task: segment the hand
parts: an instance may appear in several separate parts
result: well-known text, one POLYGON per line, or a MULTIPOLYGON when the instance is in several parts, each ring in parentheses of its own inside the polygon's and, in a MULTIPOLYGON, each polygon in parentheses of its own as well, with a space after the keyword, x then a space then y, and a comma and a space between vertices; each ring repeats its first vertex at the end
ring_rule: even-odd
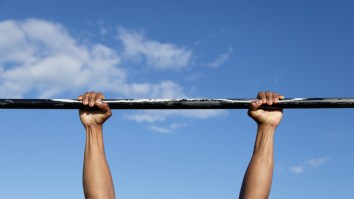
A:
POLYGON ((104 97, 103 93, 91 91, 79 96, 77 100, 82 101, 83 105, 90 107, 92 108, 90 109, 83 109, 79 110, 80 118, 81 121, 85 128, 92 126, 102 126, 105 121, 112 115, 112 113, 109 107, 109 105, 101 101, 105 98, 104 97))
POLYGON ((282 118, 282 114, 283 110, 282 109, 278 109, 266 110, 259 109, 260 106, 264 104, 271 105, 278 103, 278 101, 284 99, 284 96, 278 94, 278 93, 268 91, 266 92, 259 92, 257 96, 258 100, 251 103, 249 107, 248 114, 248 115, 256 121, 259 126, 268 125, 272 125, 270 126, 276 127, 278 126, 282 118))

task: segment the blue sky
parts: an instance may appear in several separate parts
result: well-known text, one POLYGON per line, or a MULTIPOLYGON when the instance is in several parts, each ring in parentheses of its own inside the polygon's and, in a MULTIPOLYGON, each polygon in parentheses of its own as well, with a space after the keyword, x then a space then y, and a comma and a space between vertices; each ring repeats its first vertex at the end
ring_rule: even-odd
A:
MULTIPOLYGON (((354 4, 350 1, 183 1, 108 1, 88 1, 0 0, 0 98, 73 98, 89 89, 103 91, 107 98, 174 98, 187 97, 246 98, 255 97, 259 90, 274 90, 288 97, 353 97, 354 47, 354 4)), ((210 199, 237 198, 244 173, 251 156, 257 126, 247 115, 245 110, 173 111, 130 111, 114 110, 112 118, 104 125, 106 150, 114 181, 118 198, 131 199, 192 199, 199 198, 210 199)), ((0 155, 0 198, 83 198, 81 179, 85 135, 76 110, 1 110, 0 155)), ((354 112, 350 109, 330 109, 308 110, 285 110, 283 120, 276 133, 275 150, 275 170, 271 198, 279 199, 316 198, 352 198, 354 179, 354 149, 352 143, 354 136, 353 118, 354 112)))

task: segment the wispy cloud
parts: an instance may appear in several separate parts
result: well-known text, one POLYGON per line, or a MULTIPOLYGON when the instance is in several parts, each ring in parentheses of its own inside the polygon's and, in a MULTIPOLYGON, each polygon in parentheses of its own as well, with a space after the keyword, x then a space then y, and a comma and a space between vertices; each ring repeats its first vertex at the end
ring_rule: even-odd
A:
POLYGON ((296 166, 290 167, 290 171, 297 174, 300 174, 304 172, 304 167, 301 165, 296 166))
POLYGON ((169 43, 161 43, 157 41, 149 39, 141 32, 136 32, 128 30, 124 28, 120 27, 118 30, 118 39, 123 43, 124 47, 124 54, 127 58, 135 60, 142 60, 146 61, 147 65, 153 68, 160 69, 179 69, 187 67, 191 62, 192 54, 192 50, 188 48, 179 46, 169 43))
POLYGON ((327 156, 325 157, 309 159, 305 161, 304 162, 304 163, 297 166, 290 167, 290 171, 297 174, 303 173, 305 169, 309 168, 307 167, 313 168, 317 168, 323 165, 328 162, 331 158, 331 156, 327 156))
MULTIPOLYGON (((183 88, 179 85, 176 83, 172 81, 163 81, 157 84, 155 83, 130 83, 129 85, 125 85, 124 87, 116 89, 117 91, 121 91, 127 96, 131 96, 139 98, 185 98, 187 94, 184 94, 183 88)), ((114 88, 111 89, 114 90, 114 88)))
POLYGON ((314 159, 310 159, 306 161, 306 165, 307 164, 312 167, 318 167, 324 164, 330 160, 332 158, 329 156, 325 157, 323 157, 314 159))
MULTIPOLYGON (((128 67, 123 67, 122 60, 124 56, 114 49, 99 43, 81 43, 73 38, 64 27, 60 24, 44 20, 34 19, 29 19, 22 21, 17 21, 11 20, 0 22, 0 96, 13 97, 22 97, 27 94, 30 93, 43 97, 48 97, 55 96, 70 91, 75 92, 83 90, 102 90, 114 92, 121 95, 132 97, 163 97, 172 98, 177 97, 184 98, 183 88, 176 83, 168 80, 157 83, 139 83, 127 81, 127 75, 128 67)), ((159 44, 156 42, 141 40, 151 47, 147 53, 156 54, 155 58, 149 55, 148 59, 150 63, 154 63, 162 67, 168 67, 174 65, 178 67, 187 65, 190 54, 186 57, 183 57, 183 50, 177 48, 172 45, 160 44, 165 47, 166 56, 158 51, 159 44)), ((131 51, 132 46, 128 46, 122 51, 127 52, 131 51)), ((140 34, 129 32, 133 37, 140 34)), ((128 38, 128 32, 124 32, 123 36, 128 38)))
MULTIPOLYGON (((45 98, 61 95, 74 94, 87 90, 98 90, 129 98, 183 98, 187 97, 182 86, 172 80, 165 80, 150 82, 136 82, 129 76, 130 72, 129 62, 125 62, 126 58, 138 61, 140 56, 146 61, 145 65, 161 69, 174 69, 187 67, 190 63, 193 55, 191 49, 168 43, 161 43, 157 41, 147 39, 142 33, 122 28, 118 30, 118 37, 122 43, 123 49, 117 50, 111 47, 97 42, 89 41, 82 42, 71 35, 67 29, 61 24, 45 20, 35 19, 28 19, 19 21, 15 20, 0 21, 0 96, 8 98, 19 98, 27 96, 45 98)), ((151 122, 164 120, 168 117, 176 116, 202 119, 221 115, 223 111, 213 110, 207 111, 181 111, 151 112, 142 112, 127 117, 135 121, 146 121, 151 122)))
POLYGON ((149 127, 151 130, 161 133, 170 133, 177 129, 187 126, 185 123, 174 123, 166 127, 164 127, 153 125, 149 127))
POLYGON ((161 122, 167 120, 165 119, 171 117, 176 116, 181 116, 189 118, 208 119, 206 118, 216 117, 227 113, 226 111, 222 110, 166 110, 160 111, 162 110, 148 110, 146 111, 140 111, 134 114, 132 114, 126 115, 126 118, 138 122, 161 122))
POLYGON ((233 53, 233 50, 230 46, 227 51, 228 52, 222 53, 216 58, 216 59, 209 63, 207 65, 212 68, 217 68, 221 66, 223 64, 228 61, 233 53))
POLYGON ((21 97, 29 93, 36 93, 41 97, 47 97, 57 95, 70 90, 76 91, 85 88, 98 89, 113 84, 120 86, 125 82, 126 74, 124 69, 117 66, 121 63, 120 58, 114 50, 98 43, 89 46, 81 44, 71 37, 65 28, 59 24, 42 20, 33 19, 22 21, 8 21, 0 22, 0 61, 1 75, 0 86, 0 96, 13 97, 21 97))

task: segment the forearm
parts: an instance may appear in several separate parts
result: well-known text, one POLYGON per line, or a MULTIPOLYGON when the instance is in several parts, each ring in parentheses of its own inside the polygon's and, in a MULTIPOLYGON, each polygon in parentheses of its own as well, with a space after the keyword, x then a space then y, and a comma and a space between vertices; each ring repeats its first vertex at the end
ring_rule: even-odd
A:
POLYGON ((241 190, 240 194, 240 198, 244 199, 248 198, 255 199, 259 199, 268 198, 270 191, 272 181, 274 162, 274 137, 275 127, 270 125, 262 126, 262 125, 258 127, 257 135, 252 158, 246 171, 241 190))
POLYGON ((83 184, 84 188, 85 198, 90 199, 99 199, 103 198, 106 199, 115 198, 114 188, 111 175, 107 161, 105 155, 103 139, 102 126, 91 126, 86 128, 86 140, 84 160, 83 177, 83 184))

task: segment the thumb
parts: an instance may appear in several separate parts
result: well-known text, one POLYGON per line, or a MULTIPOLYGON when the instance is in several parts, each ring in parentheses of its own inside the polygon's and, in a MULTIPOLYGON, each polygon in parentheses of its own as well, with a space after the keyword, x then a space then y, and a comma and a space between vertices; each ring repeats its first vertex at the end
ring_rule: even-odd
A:
POLYGON ((260 106, 262 105, 262 101, 261 100, 257 100, 252 102, 251 102, 249 107, 249 111, 257 111, 260 106))
POLYGON ((109 116, 111 115, 111 111, 109 106, 108 104, 103 102, 101 99, 97 99, 95 105, 96 103, 96 105, 105 115, 109 116))

